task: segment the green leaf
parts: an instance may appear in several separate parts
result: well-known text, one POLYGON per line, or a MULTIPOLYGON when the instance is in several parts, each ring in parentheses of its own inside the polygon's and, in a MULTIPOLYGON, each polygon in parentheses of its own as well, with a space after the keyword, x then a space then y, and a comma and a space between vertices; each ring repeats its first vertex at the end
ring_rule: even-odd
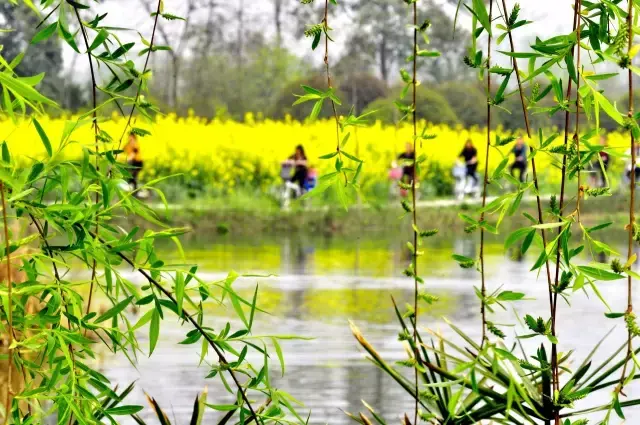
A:
MULTIPOLYGON (((506 239, 504 244, 504 248, 507 249, 517 242, 518 241, 523 238, 527 235, 532 231, 530 228, 521 228, 511 233, 506 239)), ((535 229, 533 232, 535 233, 535 229)))
POLYGON ((492 34, 491 21, 489 17, 488 13, 483 0, 472 0, 473 11, 478 20, 484 28, 490 35, 492 34))
POLYGON ((6 142, 3 142, 2 145, 2 158, 3 162, 7 163, 7 164, 11 163, 11 156, 9 151, 8 146, 6 142))
POLYGON ((45 40, 52 36, 56 31, 59 22, 55 22, 44 28, 37 33, 35 35, 31 40, 31 44, 35 44, 45 40))
POLYGON ((152 314, 150 328, 149 327, 150 350, 149 355, 152 354, 157 344, 159 336, 160 320, 159 307, 156 307, 152 314))
POLYGON ((502 291, 497 297, 498 300, 503 301, 515 301, 523 299, 526 295, 523 293, 514 292, 510 291, 502 291))
POLYGON ((52 105, 56 103, 42 95, 32 87, 5 73, 0 73, 0 84, 15 94, 20 96, 29 101, 42 103, 52 105))
POLYGON ((438 57, 442 54, 440 52, 436 51, 419 50, 416 54, 420 57, 438 57))
POLYGON ((280 346, 276 338, 271 338, 273 344, 280 363, 280 367, 282 372, 282 376, 284 376, 285 370, 285 364, 283 354, 280 346))
POLYGON ((452 258, 456 261, 460 263, 471 262, 475 261, 473 259, 462 255, 454 254, 453 253, 452 258))
POLYGON ((572 81, 577 84, 578 83, 577 78, 576 70, 572 54, 568 54, 566 55, 565 56, 565 63, 567 67, 567 70, 572 81))
POLYGON ((59 33, 65 41, 76 53, 80 53, 80 51, 76 43, 74 36, 69 32, 65 26, 61 24, 57 28, 59 33))
POLYGON ((238 407, 238 406, 234 404, 228 405, 218 405, 208 404, 207 402, 206 406, 214 410, 219 411, 234 411, 239 408, 238 407))
POLYGON ((580 273, 576 278, 573 286, 573 290, 574 292, 578 290, 583 288, 585 281, 585 279, 584 274, 580 273))
POLYGON ((320 98, 322 99, 317 100, 314 105, 310 115, 309 114, 309 119, 314 122, 318 117, 322 109, 324 98, 320 98))
POLYGON ((98 318, 94 323, 100 323, 110 319, 116 316, 120 313, 129 305, 130 305, 133 298, 134 297, 130 296, 117 304, 110 309, 98 318))
POLYGON ((589 266, 577 266, 576 268, 582 273, 587 276, 597 280, 606 281, 610 281, 623 279, 625 276, 605 270, 600 268, 589 266))
POLYGON ((109 34, 105 29, 101 29, 96 36, 89 49, 90 52, 97 48, 98 47, 108 38, 109 34))
POLYGON ((561 221, 559 222, 554 222, 550 223, 538 224, 531 226, 532 228, 539 229, 548 229, 560 227, 561 227, 567 224, 566 223, 561 221))
POLYGON ((519 361, 517 357, 515 356, 510 352, 509 351, 498 348, 494 348, 494 351, 500 355, 501 357, 515 362, 519 361))
POLYGON ((176 272, 175 289, 176 300, 178 308, 178 316, 182 316, 183 303, 185 290, 185 279, 181 271, 176 272))
POLYGON ((593 94, 596 101, 609 116, 615 121, 622 126, 623 122, 622 115, 615 108, 599 91, 593 90, 593 94))
POLYGON ((106 409, 105 413, 109 415, 132 415, 137 413, 144 409, 142 406, 127 405, 125 406, 119 406, 106 409))
POLYGON ((531 245, 537 234, 535 230, 531 230, 527 235, 524 240, 521 249, 521 253, 524 254, 526 253, 531 245))
POLYGON ((34 116, 33 121, 34 125, 47 152, 50 158, 52 157, 52 149, 50 141, 44 130, 36 118, 34 116))

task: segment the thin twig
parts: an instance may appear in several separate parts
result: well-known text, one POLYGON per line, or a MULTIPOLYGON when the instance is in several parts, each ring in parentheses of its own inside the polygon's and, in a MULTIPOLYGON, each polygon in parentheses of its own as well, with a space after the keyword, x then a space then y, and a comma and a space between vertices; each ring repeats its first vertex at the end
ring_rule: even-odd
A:
MULTIPOLYGON (((564 144, 565 152, 563 155, 562 165, 561 188, 559 204, 561 215, 564 207, 564 202, 567 165, 567 157, 566 153, 568 144, 570 117, 571 113, 568 107, 565 116, 564 144)), ((552 368, 554 395, 559 389, 559 370, 557 344, 552 342, 552 360, 551 364, 552 368)), ((551 319, 551 333, 554 338, 556 337, 556 328, 557 302, 558 296, 557 291, 553 291, 553 303, 551 319)), ((581 4, 581 0, 575 0, 574 7, 572 34, 576 31, 579 21, 578 18, 581 4)), ((557 287, 559 282, 560 262, 561 250, 557 249, 554 286, 557 287)), ((566 99, 570 99, 572 91, 572 79, 568 78, 566 99)), ((555 425, 560 425, 559 409, 555 408, 555 425)), ((575 47, 575 44, 568 53, 573 56, 575 47)), ((561 227, 558 232, 563 232, 561 227)))
MULTIPOLYGON (((524 89, 521 80, 518 63, 516 58, 512 56, 512 62, 516 76, 525 124, 528 138, 531 142, 532 134, 527 106, 525 100, 524 89)), ((534 184, 539 224, 544 224, 542 204, 539 187, 539 182, 538 178, 533 146, 530 146, 532 174, 534 184)), ((553 309, 553 284, 548 257, 545 261, 548 289, 550 312, 552 315, 553 309)), ((508 31, 508 36, 510 44, 510 51, 515 54, 515 45, 512 33, 508 24, 506 0, 502 0, 503 8, 503 15, 508 31)), ((540 229, 543 244, 546 248, 546 234, 545 229, 540 229)))
MULTIPOLYGON (((251 413, 254 417, 259 418, 248 399, 244 388, 240 383, 236 375, 229 366, 229 363, 222 352, 208 333, 202 328, 194 317, 184 309, 182 314, 206 340, 216 353, 219 362, 229 374, 240 392, 242 398, 247 405, 251 413)), ((173 295, 167 290, 145 270, 136 266, 132 260, 120 252, 116 252, 118 256, 142 275, 147 281, 161 292, 171 301, 177 305, 177 301, 173 295)), ((89 230, 89 234, 107 247, 108 249, 113 250, 113 247, 103 239, 89 230)))
POLYGON ((13 284, 11 274, 11 266, 10 245, 7 214, 7 207, 5 197, 5 189, 4 182, 0 181, 0 190, 2 206, 2 216, 4 231, 6 263, 6 275, 8 290, 7 315, 9 343, 8 346, 8 358, 7 385, 5 405, 5 411, 4 424, 6 425, 10 416, 11 396, 13 392, 12 383, 12 377, 13 349, 11 348, 13 344, 13 323, 12 312, 13 308, 12 297, 12 290, 13 284))
MULTIPOLYGON (((576 117, 574 139, 576 145, 577 157, 577 187, 576 216, 578 224, 581 220, 580 215, 581 199, 583 195, 583 190, 581 176, 580 142, 580 133, 579 135, 580 127, 580 98, 579 91, 580 93, 581 74, 580 70, 581 64, 581 49, 580 45, 581 37, 581 24, 579 24, 576 29, 577 48, 575 65, 576 69, 575 71, 576 79, 576 111, 575 115, 576 117)), ((579 0, 578 15, 580 15, 582 0, 579 0)))
POLYGON ((161 10, 162 0, 158 1, 157 9, 155 15, 154 24, 146 58, 142 73, 140 75, 140 83, 138 87, 134 102, 133 104, 124 129, 122 134, 119 140, 118 147, 119 151, 121 146, 125 135, 131 124, 132 118, 137 106, 141 93, 143 84, 142 84, 144 76, 147 72, 149 60, 154 47, 154 43, 157 26, 161 10))
MULTIPOLYGON (((328 89, 332 89, 332 81, 330 72, 329 55, 329 36, 326 34, 329 30, 328 16, 329 4, 329 0, 325 0, 324 15, 323 21, 325 27, 325 48, 324 61, 326 73, 327 83, 328 89)), ((329 99, 332 106, 332 110, 336 126, 336 135, 337 141, 336 150, 340 156, 340 126, 339 117, 337 113, 337 109, 335 103, 333 99, 329 99)))
MULTIPOLYGON (((486 130, 487 141, 486 145, 485 166, 483 185, 482 210, 480 220, 481 225, 480 232, 480 252, 481 296, 482 337, 480 346, 483 347, 487 338, 486 331, 487 327, 486 310, 486 288, 485 273, 484 250, 484 229, 482 225, 485 215, 484 208, 486 207, 487 191, 489 180, 488 174, 491 143, 491 102, 487 101, 486 130)), ((492 35, 490 31, 488 35, 487 60, 487 98, 491 98, 491 75, 490 71, 491 65, 491 57, 492 35)), ((493 0, 490 0, 489 11, 489 22, 492 22, 493 8, 493 0)))
MULTIPOLYGON (((629 221, 628 230, 629 234, 628 243, 628 261, 633 255, 633 249, 635 218, 635 190, 636 180, 635 176, 636 158, 636 142, 632 131, 630 131, 631 159, 630 184, 629 221)), ((627 351, 619 386, 617 392, 622 394, 624 383, 626 379, 627 368, 632 356, 633 349, 632 342, 633 335, 630 327, 628 325, 627 347, 627 351)), ((627 27, 628 33, 628 53, 631 49, 633 40, 633 2, 629 0, 628 5, 627 27)), ((628 117, 632 120, 634 108, 633 75, 630 65, 628 72, 628 88, 629 104, 628 117)), ((632 294, 633 284, 631 275, 629 274, 627 284, 627 308, 626 315, 633 317, 633 299, 632 294)))
MULTIPOLYGON (((79 11, 77 6, 73 6, 78 23, 80 27, 84 42, 91 75, 92 89, 92 98, 93 106, 92 117, 94 132, 96 171, 99 172, 100 157, 99 154, 99 132, 97 112, 97 82, 94 70, 90 46, 86 30, 80 16, 79 11)), ((89 292, 86 314, 90 313, 93 292, 97 277, 97 262, 94 258, 91 270, 91 282, 89 292)), ((100 196, 98 191, 96 191, 95 198, 95 203, 100 204, 100 196)), ((99 228, 99 218, 96 216, 96 233, 99 228)))
MULTIPOLYGON (((413 2, 413 58, 412 91, 412 115, 413 137, 413 172, 411 189, 412 193, 413 221, 413 263, 414 285, 414 308, 413 333, 415 369, 415 395, 419 394, 419 375, 418 366, 421 362, 417 361, 419 357, 417 332, 418 314, 418 266, 417 262, 418 258, 418 235, 416 191, 417 181, 417 110, 417 60, 418 40, 417 7, 417 0, 413 2)), ((414 414, 414 424, 418 424, 419 402, 416 396, 414 414)))

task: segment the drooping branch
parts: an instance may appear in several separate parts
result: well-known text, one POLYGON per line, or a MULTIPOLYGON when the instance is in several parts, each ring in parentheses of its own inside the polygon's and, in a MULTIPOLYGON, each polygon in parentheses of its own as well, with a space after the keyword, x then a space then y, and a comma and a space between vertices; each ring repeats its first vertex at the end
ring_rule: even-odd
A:
MULTIPOLYGON (((73 7, 82 35, 89 64, 92 87, 92 102, 93 104, 92 117, 94 132, 96 171, 99 171, 100 158, 99 151, 99 131, 97 113, 97 92, 98 88, 93 63, 90 45, 89 43, 86 29, 81 19, 78 8, 75 4, 73 7)), ((88 314, 90 310, 91 306, 93 292, 97 276, 97 261, 94 259, 91 270, 91 282, 89 291, 89 295, 86 312, 88 314)), ((99 191, 96 191, 95 198, 95 203, 98 205, 100 201, 99 191)), ((96 217, 96 232, 99 228, 99 219, 96 217)))
POLYGON ((7 313, 8 331, 8 360, 7 383, 5 405, 5 415, 3 424, 7 425, 10 414, 11 400, 13 392, 12 384, 13 342, 13 337, 14 333, 13 326, 13 306, 12 299, 13 295, 12 291, 13 285, 11 267, 11 257, 7 211, 7 206, 5 198, 5 188, 4 183, 0 180, 0 193, 2 205, 2 218, 4 230, 6 265, 6 277, 8 289, 7 313))
MULTIPOLYGON (((633 248, 635 228, 635 205, 636 175, 635 171, 637 156, 637 150, 636 141, 632 130, 629 131, 631 156, 630 187, 628 237, 628 262, 634 256, 633 248)), ((625 362, 621 376, 619 385, 616 391, 618 393, 622 393, 626 378, 628 365, 631 360, 633 352, 633 344, 632 346, 633 333, 631 327, 628 323, 627 348, 625 362)), ((633 310, 633 281, 631 275, 628 275, 627 286, 627 308, 625 316, 628 322, 632 322, 636 319, 633 310)), ((628 38, 627 55, 631 51, 633 42, 634 31, 633 30, 633 14, 634 8, 632 0, 628 0, 627 23, 628 38)), ((633 81, 633 73, 629 62, 628 77, 628 94, 629 100, 628 119, 633 120, 634 104, 633 81)))
MULTIPOLYGON (((483 346, 487 337, 486 332, 487 328, 486 309, 486 289, 484 251, 484 227, 480 227, 480 263, 481 285, 481 305, 482 333, 481 346, 483 346)), ((491 112, 491 103, 488 100, 486 114, 486 142, 485 169, 483 181, 482 208, 480 223, 483 223, 485 215, 484 208, 486 207, 487 193, 489 179, 488 175, 491 144, 491 120, 492 116, 491 112)), ((491 61, 492 33, 488 31, 487 62, 487 96, 491 97, 491 72, 490 74, 491 61)), ((489 1, 489 22, 491 22, 493 13, 493 0, 489 1)))
MULTIPOLYGON (((551 362, 554 394, 560 389, 559 382, 559 365, 556 338, 557 306, 558 292, 553 290, 553 297, 551 319, 551 334, 554 339, 552 346, 551 362)), ((561 173, 561 184, 559 204, 560 215, 563 215, 566 182, 567 174, 567 152, 570 127, 569 129, 571 112, 568 107, 565 113, 564 138, 564 148, 561 173)), ((581 6, 581 0, 575 0, 574 7, 572 33, 576 32, 578 25, 581 25, 579 17, 581 6)), ((554 286, 557 287, 559 282, 560 270, 561 250, 558 248, 556 256, 554 286)), ((572 92, 572 85, 573 81, 569 77, 567 85, 566 99, 570 99, 572 92)), ((560 425, 560 416, 558 408, 554 408, 555 425, 560 425)), ((574 56, 575 44, 567 54, 574 56)), ((579 40, 575 40, 579 50, 579 40)), ((561 226, 559 233, 563 231, 561 226)), ((577 92, 575 96, 580 96, 577 92)))
MULTIPOLYGON (((414 0, 412 10, 413 18, 413 50, 412 54, 413 58, 412 67, 412 118, 413 140, 413 171, 411 187, 412 199, 412 207, 413 247, 414 301, 413 339, 414 345, 414 358, 416 362, 415 373, 415 394, 419 394, 419 381, 418 360, 419 356, 417 331, 418 321, 418 283, 418 240, 419 236, 418 232, 417 213, 417 180, 418 176, 417 169, 417 110, 417 79, 418 33, 417 0, 414 0)), ((418 423, 419 404, 418 397, 416 397, 414 409, 414 424, 418 423)))
MULTIPOLYGON (((211 337, 200 325, 195 317, 183 308, 182 313, 183 318, 189 321, 208 343, 210 347, 214 350, 218 358, 220 365, 224 367, 238 389, 243 400, 254 418, 259 418, 247 396, 244 388, 240 383, 236 374, 229 366, 230 364, 220 349, 211 337)), ((175 297, 145 270, 136 266, 132 260, 121 252, 119 251, 115 254, 132 267, 146 279, 150 285, 152 285, 162 293, 172 302, 177 305, 177 301, 175 297)), ((89 230, 89 234, 109 249, 113 251, 113 247, 103 239, 89 230)))
POLYGON ((140 82, 138 86, 135 98, 125 126, 118 142, 118 150, 120 150, 124 138, 131 125, 131 121, 139 101, 142 90, 144 78, 147 71, 151 54, 154 50, 154 46, 156 31, 158 27, 158 22, 161 10, 162 0, 159 0, 157 6, 154 18, 154 23, 147 54, 145 60, 142 73, 140 75, 140 82))
MULTIPOLYGON (((512 63, 515 75, 517 80, 519 93, 526 130, 529 141, 532 139, 532 133, 529 117, 528 110, 525 99, 524 88, 522 82, 517 59, 512 57, 512 63)), ((538 220, 539 224, 544 224, 542 203, 540 195, 539 182, 536 163, 534 153, 534 148, 530 145, 532 175, 535 191, 538 220)), ((553 294, 552 287, 553 283, 550 269, 549 260, 545 258, 545 264, 548 286, 548 291, 550 310, 551 314, 553 310, 553 294)), ((507 27, 511 53, 515 54, 515 45, 511 28, 509 28, 507 8, 506 0, 502 0, 504 21, 507 27)), ((547 241, 545 229, 540 229, 540 233, 542 238, 543 246, 546 246, 547 241)))
MULTIPOLYGON (((325 47, 324 60, 326 77, 327 81, 327 85, 328 89, 333 89, 332 80, 330 71, 329 54, 329 37, 327 33, 329 30, 329 22, 328 18, 329 14, 329 0, 325 0, 323 23, 325 28, 325 47)), ((331 105, 336 127, 336 151, 340 154, 340 122, 336 106, 334 100, 330 98, 331 105)))

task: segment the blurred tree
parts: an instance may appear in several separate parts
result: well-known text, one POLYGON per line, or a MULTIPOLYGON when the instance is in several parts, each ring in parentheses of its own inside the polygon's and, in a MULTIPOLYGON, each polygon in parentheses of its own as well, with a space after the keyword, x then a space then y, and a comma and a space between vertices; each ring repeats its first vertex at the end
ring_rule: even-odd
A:
POLYGON ((361 72, 357 73, 350 73, 340 79, 338 86, 340 90, 345 96, 342 103, 349 107, 354 106, 354 110, 356 114, 360 114, 372 102, 380 98, 386 97, 388 93, 388 89, 385 82, 368 72, 361 72))
POLYGON ((474 72, 462 61, 467 52, 467 45, 470 35, 460 24, 454 33, 454 22, 452 17, 444 11, 442 7, 429 0, 422 13, 423 17, 431 22, 431 27, 428 33, 430 44, 426 46, 421 45, 421 48, 439 51, 441 56, 420 61, 420 75, 428 81, 437 82, 456 80, 467 80, 474 72))
MULTIPOLYGON (((480 88, 478 84, 471 83, 451 82, 447 82, 437 86, 435 88, 440 94, 446 98, 455 113, 465 127, 476 126, 486 126, 487 110, 487 98, 484 91, 480 88)), ((495 125, 500 120, 493 120, 495 125)))
MULTIPOLYGON (((416 112, 419 119, 424 119, 431 123, 438 124, 446 124, 452 126, 459 124, 460 121, 451 107, 446 98, 437 91, 420 85, 417 92, 417 107, 416 112)), ((402 116, 394 103, 397 99, 397 94, 370 103, 365 112, 375 111, 372 116, 376 119, 387 124, 395 124, 402 116)), ((408 105, 410 101, 406 98, 402 103, 408 105)))
POLYGON ((273 4, 274 10, 274 21, 276 37, 276 44, 278 48, 281 48, 283 39, 282 34, 282 22, 284 11, 283 5, 285 0, 271 0, 273 4))
POLYGON ((387 0, 351 0, 350 6, 355 13, 355 29, 348 44, 352 42, 364 47, 363 53, 370 54, 377 65, 379 74, 384 81, 389 82, 391 70, 398 64, 403 62, 411 52, 411 47, 408 41, 408 31, 406 25, 408 21, 408 10, 405 3, 398 1, 391 2, 387 0))
MULTIPOLYGON (((164 78, 159 78, 155 80, 162 82, 154 86, 153 92, 158 93, 168 106, 175 110, 179 109, 178 99, 179 83, 181 72, 182 55, 184 46, 192 36, 190 29, 191 18, 194 13, 199 10, 199 4, 194 0, 185 0, 186 9, 183 15, 182 28, 179 34, 176 36, 169 34, 165 27, 162 19, 159 19, 157 29, 160 41, 154 44, 159 45, 161 44, 172 48, 165 53, 169 56, 171 63, 171 70, 168 74, 165 72, 164 78)), ((145 11, 150 14, 155 12, 156 0, 139 0, 145 11)), ((209 11, 216 7, 218 3, 214 1, 208 1, 209 11)), ((208 30, 206 27, 204 32, 206 35, 208 30)))
MULTIPOLYGON (((379 74, 384 81, 390 82, 391 74, 405 64, 407 57, 411 55, 411 43, 406 42, 410 36, 408 26, 408 10, 403 2, 391 2, 387 0, 350 0, 350 7, 354 14, 355 28, 346 44, 356 46, 361 55, 369 55, 371 60, 376 64, 379 74)), ((470 74, 470 69, 463 64, 463 58, 466 52, 466 44, 469 37, 469 33, 459 28, 453 33, 453 18, 444 11, 442 6, 428 0, 420 9, 420 20, 430 21, 432 26, 429 35, 430 43, 427 47, 421 39, 421 48, 436 50, 442 53, 440 57, 420 62, 420 73, 423 79, 438 82, 467 78, 470 74)))
MULTIPOLYGON (((243 120, 245 112, 266 113, 272 111, 283 95, 286 86, 290 87, 289 94, 293 99, 293 92, 300 93, 300 86, 292 87, 290 83, 308 73, 310 69, 304 61, 286 50, 266 44, 259 34, 254 34, 247 38, 249 48, 242 72, 238 72, 237 64, 229 53, 219 51, 204 57, 196 56, 186 61, 182 74, 184 89, 181 93, 181 104, 190 105, 199 116, 212 117, 216 115, 216 111, 225 110, 235 119, 243 120), (243 88, 242 92, 237 89, 241 84, 243 88), (206 72, 199 72, 205 68, 206 72)), ((288 104, 289 108, 294 100, 288 104)))
MULTIPOLYGON (((621 130, 621 126, 612 119, 605 113, 601 109, 600 118, 600 127, 609 131, 621 130)), ((617 109, 624 116, 626 116, 628 110, 629 104, 629 98, 628 94, 623 94, 617 100, 614 105, 617 109)), ((633 94, 634 106, 640 105, 640 90, 635 90, 633 94)), ((592 124, 595 126, 595 123, 592 124)))
POLYGON ((41 92, 55 100, 65 109, 76 110, 85 104, 85 99, 82 93, 82 89, 68 78, 61 78, 63 66, 62 47, 57 38, 53 37, 43 42, 31 44, 32 37, 42 28, 35 29, 41 19, 34 12, 22 3, 17 6, 5 1, 0 3, 0 22, 3 28, 12 29, 8 32, 0 32, 0 45, 2 49, 4 58, 11 61, 24 52, 24 57, 15 70, 19 75, 29 76, 46 72, 47 76, 40 85, 41 92))
MULTIPOLYGON (((327 83, 325 75, 320 72, 314 76, 303 78, 290 83, 283 88, 279 97, 274 104, 269 115, 274 118, 281 119, 286 115, 291 115, 295 120, 303 121, 310 113, 313 106, 313 102, 309 102, 294 106, 293 105, 297 98, 295 95, 304 93, 300 85, 305 85, 324 90, 327 83)), ((331 117, 333 113, 330 102, 324 102, 323 107, 320 114, 320 118, 326 118, 331 117)), ((343 113, 347 112, 346 104, 344 101, 342 107, 337 105, 338 113, 343 113)), ((345 94, 338 89, 335 94, 341 99, 346 99, 345 94)))

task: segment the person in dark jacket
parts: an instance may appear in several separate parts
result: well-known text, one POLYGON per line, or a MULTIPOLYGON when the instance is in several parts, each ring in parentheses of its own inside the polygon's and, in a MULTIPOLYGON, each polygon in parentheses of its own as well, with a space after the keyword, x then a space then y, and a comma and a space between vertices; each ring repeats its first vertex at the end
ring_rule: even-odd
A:
POLYGON ((519 174, 518 175, 520 182, 524 182, 525 180, 527 165, 527 147, 522 137, 517 139, 512 151, 515 157, 514 161, 511 165, 510 170, 511 174, 514 175, 514 171, 518 170, 519 174))
POLYGON ((472 140, 468 139, 463 149, 459 155, 460 158, 461 156, 464 160, 466 165, 466 177, 471 177, 474 181, 475 184, 478 184, 477 169, 478 165, 477 154, 477 150, 474 146, 472 140))

